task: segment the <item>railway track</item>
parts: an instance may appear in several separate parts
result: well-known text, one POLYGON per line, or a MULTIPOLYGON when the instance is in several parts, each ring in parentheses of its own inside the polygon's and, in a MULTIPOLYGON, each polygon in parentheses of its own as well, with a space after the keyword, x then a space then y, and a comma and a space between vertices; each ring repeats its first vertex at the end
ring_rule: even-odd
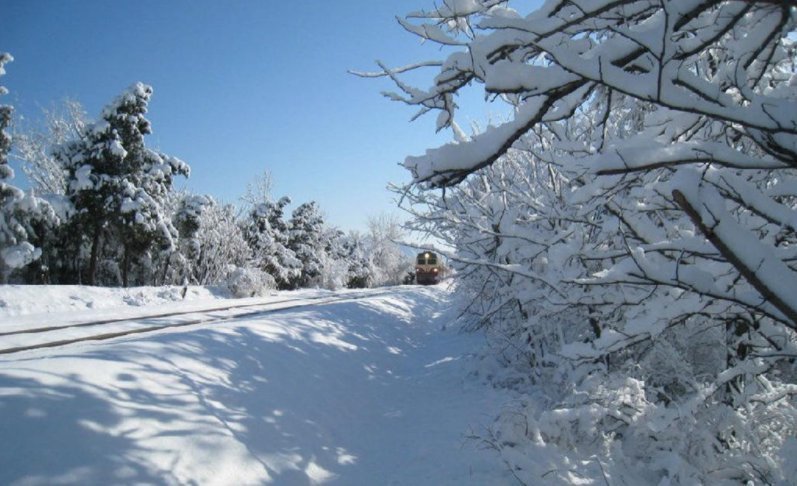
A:
POLYGON ((0 356, 47 348, 59 347, 82 342, 107 340, 132 335, 156 332, 162 330, 205 324, 224 322, 247 318, 288 310, 339 302, 352 301, 382 295, 385 291, 379 292, 366 292, 335 296, 322 296, 287 299, 265 302, 218 306, 187 311, 177 311, 144 315, 126 318, 118 318, 79 322, 54 326, 45 326, 14 331, 0 332, 0 356), (19 344, 10 346, 4 345, 4 341, 21 336, 35 336, 32 343, 19 344), (86 331, 84 335, 64 337, 70 330, 86 331))

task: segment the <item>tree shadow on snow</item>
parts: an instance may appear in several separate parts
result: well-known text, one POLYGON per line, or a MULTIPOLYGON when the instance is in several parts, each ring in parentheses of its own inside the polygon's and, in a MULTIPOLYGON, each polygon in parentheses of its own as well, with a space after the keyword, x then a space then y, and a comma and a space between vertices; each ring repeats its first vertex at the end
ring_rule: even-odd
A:
POLYGON ((142 453, 135 442, 123 434, 109 435, 102 430, 119 424, 122 416, 103 396, 89 391, 80 384, 80 378, 76 376, 68 377, 75 381, 75 385, 53 385, 36 379, 10 377, 0 374, 0 474, 0 484, 112 484, 168 481, 169 470, 158 470, 134 457, 142 453))
POLYGON ((98 344, 81 353, 44 360, 13 361, 0 372, 0 483, 38 484, 66 482, 83 484, 221 482, 243 478, 221 466, 237 465, 247 468, 247 482, 290 484, 319 484, 337 479, 346 484, 367 484, 384 471, 390 448, 376 450, 386 437, 385 428, 401 432, 395 397, 385 393, 406 378, 403 356, 415 350, 421 337, 435 328, 441 307, 440 292, 416 291, 412 299, 382 299, 334 304, 298 311, 271 314, 263 321, 189 329, 138 338, 134 341, 98 344), (67 369, 75 363, 90 363, 91 373, 66 375, 57 369, 60 358, 67 369), (107 369, 107 379, 100 384, 85 381, 99 369, 107 369))

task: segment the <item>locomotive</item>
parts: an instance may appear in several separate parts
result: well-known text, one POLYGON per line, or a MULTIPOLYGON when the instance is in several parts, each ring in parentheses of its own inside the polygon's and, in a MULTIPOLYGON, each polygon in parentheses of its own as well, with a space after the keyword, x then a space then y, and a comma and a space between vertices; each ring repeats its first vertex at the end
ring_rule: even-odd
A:
POLYGON ((418 254, 416 260, 415 273, 416 283, 426 285, 439 283, 445 272, 445 268, 440 257, 432 251, 426 251, 418 254))

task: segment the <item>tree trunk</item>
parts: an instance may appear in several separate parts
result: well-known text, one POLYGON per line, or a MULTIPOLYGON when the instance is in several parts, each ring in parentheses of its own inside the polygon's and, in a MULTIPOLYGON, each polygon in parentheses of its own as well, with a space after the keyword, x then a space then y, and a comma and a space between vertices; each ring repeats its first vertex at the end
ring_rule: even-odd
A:
POLYGON ((94 234, 92 239, 92 243, 88 279, 88 285, 95 285, 96 283, 97 265, 101 240, 102 224, 98 224, 95 228, 94 234))
POLYGON ((129 246, 124 244, 124 255, 123 260, 122 273, 123 287, 127 288, 129 285, 129 265, 130 261, 129 246))
MULTIPOLYGON (((161 280, 160 284, 166 284, 167 280, 168 270, 169 272, 172 256, 171 254, 166 260, 163 271, 161 275, 161 280)), ((153 271, 153 275, 156 280, 157 278, 157 273, 153 271)))

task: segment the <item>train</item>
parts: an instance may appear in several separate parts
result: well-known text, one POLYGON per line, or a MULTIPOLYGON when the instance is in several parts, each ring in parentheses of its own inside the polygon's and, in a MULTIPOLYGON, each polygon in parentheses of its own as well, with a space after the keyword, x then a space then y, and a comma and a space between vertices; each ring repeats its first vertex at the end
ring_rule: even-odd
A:
POLYGON ((443 265, 442 258, 435 253, 430 251, 425 251, 418 254, 416 258, 415 273, 415 277, 416 283, 423 285, 433 285, 439 283, 445 274, 445 266, 443 265))

